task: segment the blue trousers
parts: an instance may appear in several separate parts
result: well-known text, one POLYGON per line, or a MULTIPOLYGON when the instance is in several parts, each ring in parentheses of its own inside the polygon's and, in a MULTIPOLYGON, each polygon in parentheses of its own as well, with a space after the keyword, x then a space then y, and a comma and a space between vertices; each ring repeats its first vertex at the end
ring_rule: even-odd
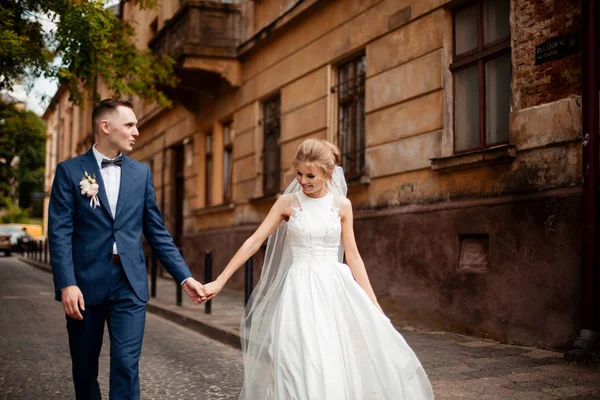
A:
POLYGON ((146 317, 146 304, 136 296, 120 264, 111 264, 111 278, 109 295, 98 305, 85 306, 86 310, 82 312, 83 320, 76 320, 67 316, 67 326, 72 364, 73 381, 77 400, 101 400, 101 393, 97 379, 99 358, 103 340, 105 321, 108 327, 110 339, 110 381, 109 400, 140 399, 139 374, 139 364, 146 317))

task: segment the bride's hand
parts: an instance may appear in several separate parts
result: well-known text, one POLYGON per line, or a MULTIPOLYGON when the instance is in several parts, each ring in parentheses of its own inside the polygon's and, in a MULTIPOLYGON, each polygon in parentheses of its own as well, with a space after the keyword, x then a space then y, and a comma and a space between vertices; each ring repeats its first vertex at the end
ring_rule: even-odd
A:
POLYGON ((203 290, 204 288, 204 294, 203 301, 207 301, 212 299, 213 298, 222 290, 223 286, 224 285, 217 281, 214 281, 204 285, 203 290))

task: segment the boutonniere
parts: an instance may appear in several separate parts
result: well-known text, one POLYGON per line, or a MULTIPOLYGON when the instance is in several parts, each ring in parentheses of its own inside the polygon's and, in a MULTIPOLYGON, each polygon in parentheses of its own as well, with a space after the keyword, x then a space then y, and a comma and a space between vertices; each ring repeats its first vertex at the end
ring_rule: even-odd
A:
POLYGON ((90 207, 96 208, 99 204, 98 194, 99 186, 96 182, 96 175, 91 176, 86 172, 84 171, 85 175, 80 182, 81 194, 86 196, 91 197, 90 202, 90 207))

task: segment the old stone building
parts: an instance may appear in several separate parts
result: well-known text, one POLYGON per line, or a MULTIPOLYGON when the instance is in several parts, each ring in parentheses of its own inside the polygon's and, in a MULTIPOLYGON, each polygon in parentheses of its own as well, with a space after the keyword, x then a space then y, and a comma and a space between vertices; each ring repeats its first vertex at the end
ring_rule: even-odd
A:
MULTIPOLYGON (((568 346, 581 328, 582 292, 581 228, 582 224, 582 11, 580 2, 557 0, 285 0, 237 1, 163 0, 157 10, 138 10, 132 2, 122 2, 121 17, 135 24, 137 45, 175 58, 180 85, 168 92, 174 107, 167 109, 133 98, 141 134, 131 156, 152 166, 157 196, 167 224, 195 274, 203 276, 203 251, 212 250, 216 274, 257 226, 292 177, 286 176, 297 147, 305 138, 320 137, 337 143, 344 154, 343 166, 349 181, 349 196, 355 208, 355 227, 358 244, 380 302, 394 322, 490 337, 509 342, 555 347, 568 346)), ((49 134, 47 184, 49 190, 56 162, 83 152, 91 146, 91 102, 74 108, 59 89, 54 101, 61 106, 47 112, 49 134)), ((230 287, 242 289, 243 271, 239 271, 230 287)))

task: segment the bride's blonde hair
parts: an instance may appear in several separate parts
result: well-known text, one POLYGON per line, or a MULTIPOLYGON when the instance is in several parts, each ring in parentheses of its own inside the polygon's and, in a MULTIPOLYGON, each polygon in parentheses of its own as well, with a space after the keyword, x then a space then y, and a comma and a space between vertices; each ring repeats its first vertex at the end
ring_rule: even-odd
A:
POLYGON ((295 157, 288 175, 295 174, 299 163, 302 162, 309 162, 314 164, 330 179, 331 179, 334 167, 341 164, 341 153, 338 147, 326 140, 322 139, 307 139, 302 142, 297 151, 295 157))

